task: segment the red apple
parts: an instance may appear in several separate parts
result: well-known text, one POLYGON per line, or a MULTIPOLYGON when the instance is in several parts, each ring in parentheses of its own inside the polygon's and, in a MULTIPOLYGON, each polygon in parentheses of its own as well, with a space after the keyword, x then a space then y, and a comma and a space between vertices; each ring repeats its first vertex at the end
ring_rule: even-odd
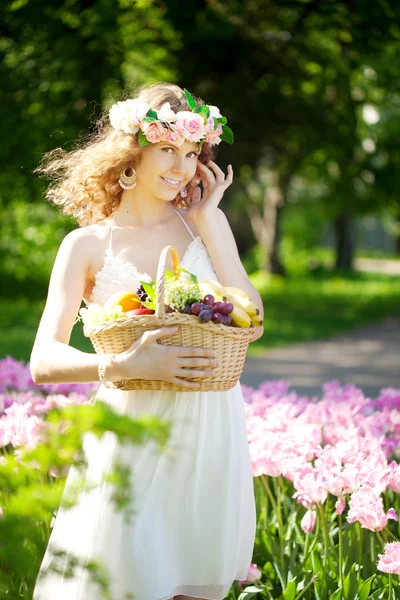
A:
POLYGON ((131 310, 126 313, 128 317, 129 316, 132 316, 153 314, 156 312, 155 311, 151 309, 146 307, 141 307, 143 308, 139 308, 131 310))

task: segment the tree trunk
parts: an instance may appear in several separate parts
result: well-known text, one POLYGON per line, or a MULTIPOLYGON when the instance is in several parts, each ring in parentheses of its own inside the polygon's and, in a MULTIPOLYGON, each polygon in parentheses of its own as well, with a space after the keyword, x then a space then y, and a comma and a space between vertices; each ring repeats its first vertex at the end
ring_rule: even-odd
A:
POLYGON ((271 273, 279 274, 285 276, 286 274, 286 270, 283 264, 280 259, 279 253, 281 237, 282 231, 281 230, 283 211, 285 204, 283 203, 276 207, 275 232, 272 249, 270 261, 270 267, 271 273))
POLYGON ((340 268, 349 270, 353 270, 353 257, 355 244, 354 235, 354 218, 350 208, 345 208, 343 212, 336 217, 335 224, 336 246, 336 268, 340 268))
POLYGON ((279 258, 279 245, 281 236, 280 225, 280 220, 285 202, 286 190, 288 184, 289 178, 283 178, 276 172, 271 172, 271 182, 264 191, 264 200, 262 213, 254 202, 249 201, 246 208, 255 237, 262 250, 261 254, 260 269, 274 273, 285 274, 285 269, 279 258))

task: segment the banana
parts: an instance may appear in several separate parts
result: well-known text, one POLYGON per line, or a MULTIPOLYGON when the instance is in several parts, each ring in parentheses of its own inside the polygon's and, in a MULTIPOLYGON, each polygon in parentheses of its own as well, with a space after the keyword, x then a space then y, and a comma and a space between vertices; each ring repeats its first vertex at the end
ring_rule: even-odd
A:
POLYGON ((231 293, 225 292, 225 296, 228 302, 230 302, 236 306, 240 308, 248 314, 251 318, 259 316, 259 310, 254 303, 250 300, 249 296, 245 298, 231 293))
POLYGON ((239 288, 230 286, 226 286, 225 289, 229 294, 234 294, 240 297, 244 298, 248 298, 248 294, 243 290, 239 288))
POLYGON ((230 314, 232 321, 236 326, 244 328, 254 327, 251 317, 244 311, 240 308, 234 304, 234 310, 230 314))
POLYGON ((254 316, 256 317, 251 317, 253 325, 256 327, 261 326, 263 325, 263 321, 260 316, 254 316))
POLYGON ((199 282, 201 292, 205 295, 210 294, 214 296, 216 300, 220 300, 225 294, 225 289, 219 282, 212 280, 205 280, 199 282))

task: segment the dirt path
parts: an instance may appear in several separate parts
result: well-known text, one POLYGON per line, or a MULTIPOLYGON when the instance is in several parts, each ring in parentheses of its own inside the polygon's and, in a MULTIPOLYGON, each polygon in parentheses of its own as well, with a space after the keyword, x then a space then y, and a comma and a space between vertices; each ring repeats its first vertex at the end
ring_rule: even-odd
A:
POLYGON ((261 357, 247 359, 240 383, 257 387, 264 381, 284 379, 291 383, 292 389, 302 394, 322 396, 322 383, 336 379, 342 384, 351 383, 361 388, 366 396, 376 398, 380 389, 386 387, 400 388, 400 312, 398 316, 388 318, 375 324, 362 327, 340 336, 326 340, 294 344, 283 349, 275 349, 268 351, 261 357))

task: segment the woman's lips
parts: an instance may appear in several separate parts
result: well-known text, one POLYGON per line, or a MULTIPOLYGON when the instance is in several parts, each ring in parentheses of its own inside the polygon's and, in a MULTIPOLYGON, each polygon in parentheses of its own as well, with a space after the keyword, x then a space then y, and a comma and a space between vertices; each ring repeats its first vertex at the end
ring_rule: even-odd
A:
POLYGON ((160 178, 170 187, 174 189, 178 189, 181 184, 181 181, 176 181, 172 180, 162 177, 160 178))

